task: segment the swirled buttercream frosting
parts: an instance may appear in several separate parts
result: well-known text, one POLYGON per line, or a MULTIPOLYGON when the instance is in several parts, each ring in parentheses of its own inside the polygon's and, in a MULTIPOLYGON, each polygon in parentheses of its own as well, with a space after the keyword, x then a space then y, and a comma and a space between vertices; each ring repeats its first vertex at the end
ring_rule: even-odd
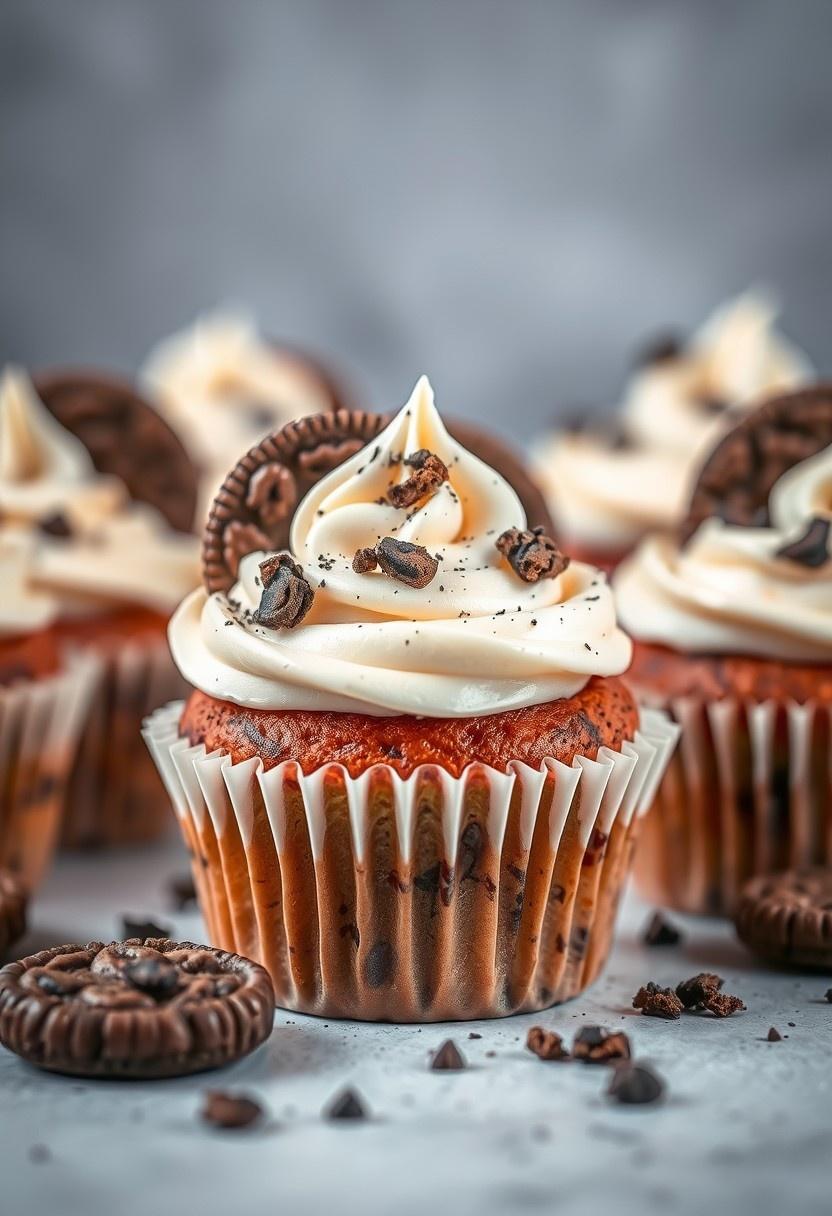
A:
POLYGON ((263 588, 260 567, 268 555, 260 551, 244 557, 231 593, 195 591, 172 618, 169 633, 173 655, 185 678, 205 692, 242 705, 271 709, 308 709, 448 717, 489 714, 573 695, 594 675, 620 674, 629 664, 631 643, 617 626, 611 592, 600 572, 575 561, 556 576, 526 583, 497 548, 496 541, 509 528, 525 529, 527 521, 516 494, 502 477, 450 437, 437 412, 429 382, 422 377, 407 404, 375 441, 318 481, 299 506, 291 530, 291 553, 314 592, 314 601, 296 628, 269 628, 257 619, 263 588), (426 585, 413 586, 353 558, 384 540, 422 547, 437 569, 426 585), (422 500, 405 507, 392 505, 388 493, 411 476, 408 456, 427 451, 440 459, 448 475, 422 500))
POLYGON ((636 638, 687 652, 745 654, 791 661, 832 662, 832 564, 828 551, 832 506, 832 448, 789 469, 774 485, 769 498, 770 527, 739 527, 714 518, 704 521, 684 546, 664 536, 649 536, 619 569, 614 581, 621 624, 636 638))
POLYGON ((94 613, 122 606, 141 606, 168 614, 198 576, 196 539, 173 532, 154 509, 132 501, 120 480, 97 473, 84 445, 54 419, 37 395, 27 374, 12 366, 0 377, 0 563, 9 573, 0 602, 0 632, 17 633, 41 627, 63 617, 94 613))

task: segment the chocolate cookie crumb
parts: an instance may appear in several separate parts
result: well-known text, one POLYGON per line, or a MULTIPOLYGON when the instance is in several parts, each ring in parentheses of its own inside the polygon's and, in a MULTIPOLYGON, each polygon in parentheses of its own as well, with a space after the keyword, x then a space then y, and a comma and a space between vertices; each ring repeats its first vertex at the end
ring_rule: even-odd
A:
POLYGON ((736 996, 724 994, 720 991, 724 982, 722 978, 712 973, 701 973, 677 985, 676 994, 688 1012, 709 1012, 720 1018, 727 1017, 746 1008, 742 1000, 736 996))
POLYGON ((479 1033, 471 1031, 468 1035, 469 1040, 478 1040, 482 1039, 482 1035, 479 1033))
POLYGON ((378 561, 374 549, 366 547, 357 550, 353 558, 352 565, 353 571, 359 574, 364 574, 375 570, 378 566, 378 561))
POLYGON ((570 1059, 569 1053, 563 1045, 562 1037, 554 1031, 548 1031, 538 1025, 529 1029, 526 1044, 527 1048, 542 1060, 550 1061, 554 1060, 561 1061, 570 1059))
POLYGON ((660 911, 656 910, 652 915, 644 931, 642 940, 645 945, 651 947, 670 946, 677 945, 682 939, 682 932, 664 917, 660 911))
POLYGON ((670 1020, 675 1020, 680 1018, 683 1008, 683 1004, 671 987, 663 988, 651 981, 639 989, 632 1001, 633 1007, 641 1010, 643 1015, 670 1020))
POLYGON ((239 1129, 251 1126, 263 1116, 263 1109, 259 1103, 248 1097, 215 1090, 206 1092, 201 1113, 202 1120, 212 1126, 224 1129, 239 1129))
POLYGON ((769 1028, 766 1038, 768 1042, 777 1042, 782 1041, 783 1037, 777 1029, 773 1026, 769 1028))
POLYGON ((466 1068, 466 1062, 453 1040, 447 1039, 432 1057, 430 1066, 431 1070, 444 1071, 459 1071, 466 1068))
POLYGON ((730 1016, 737 1012, 744 1011, 746 1007, 743 1001, 738 996, 717 992, 713 992, 704 1004, 703 1008, 718 1018, 722 1018, 730 1016))
POLYGON ((314 593, 301 568, 288 553, 282 552, 267 559, 259 565, 263 587, 259 606, 254 616, 255 621, 269 628, 293 628, 300 624, 312 606, 314 593))
POLYGON ((590 1025, 582 1028, 575 1037, 572 1052, 572 1058, 585 1063, 598 1064, 606 1064, 616 1060, 629 1060, 631 1055, 629 1039, 623 1032, 611 1032, 600 1026, 590 1025))
POLYGON ((426 449, 421 449, 405 458, 403 464, 414 469, 414 473, 403 483, 390 486, 387 493, 387 501, 396 508, 408 508, 427 496, 433 494, 443 482, 449 478, 448 469, 440 458, 426 449))
POLYGON ((170 939, 172 935, 172 928, 158 924, 149 919, 145 919, 129 916, 125 914, 122 918, 123 935, 125 939, 137 938, 142 940, 149 939, 170 939))
POLYGON ((362 1120, 367 1118, 367 1112, 361 1098, 355 1090, 348 1088, 337 1095, 324 1112, 325 1117, 331 1120, 362 1120))
POLYGON ((378 544, 375 551, 378 564, 385 575, 416 589, 421 589, 427 586, 436 575, 439 563, 435 557, 429 553, 425 547, 420 545, 385 537, 378 544))
POLYGON ((804 532, 798 539, 783 546, 776 551, 775 557, 786 559, 812 569, 821 567, 830 559, 828 546, 831 522, 829 518, 815 517, 810 522, 804 532))
POLYGON ((497 550, 504 555, 514 571, 524 582, 533 583, 543 579, 555 578, 565 571, 571 560, 561 552, 556 542, 545 534, 541 526, 530 530, 513 528, 507 530, 498 537, 495 543, 497 550))
POLYGON ((615 1068, 607 1092, 612 1099, 621 1104, 648 1104, 659 1100, 665 1092, 665 1085, 662 1079, 650 1068, 644 1065, 626 1065, 615 1068))
POLYGON ((38 522, 38 527, 41 533, 57 539, 70 539, 73 534, 73 529, 66 515, 59 510, 42 518, 38 522))

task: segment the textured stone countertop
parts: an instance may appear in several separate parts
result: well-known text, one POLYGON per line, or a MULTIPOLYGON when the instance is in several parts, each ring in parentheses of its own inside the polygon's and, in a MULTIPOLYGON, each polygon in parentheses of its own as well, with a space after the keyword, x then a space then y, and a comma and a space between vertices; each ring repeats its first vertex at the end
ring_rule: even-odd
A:
MULTIPOLYGON (((554 1212, 568 1216, 729 1213, 759 1216, 829 1212, 832 1147, 832 1006, 822 1000, 829 978, 760 971, 721 923, 679 920, 687 935, 680 947, 647 950, 639 941, 648 910, 631 896, 625 907, 617 947, 603 977, 585 997, 541 1015, 456 1026, 384 1026, 330 1022, 278 1012, 271 1040, 250 1058, 226 1070, 190 1079, 143 1083, 86 1082, 40 1074, 0 1049, 0 1211, 5 1216, 140 1216, 192 1212, 205 1216, 318 1216, 423 1216, 434 1208, 459 1216, 554 1212), (528 1027, 538 1022, 570 1037, 582 1022, 626 1028, 637 1056, 650 1061, 668 1082, 667 1101, 652 1107, 620 1108, 606 1100, 607 1069, 539 1062, 523 1048, 528 1027), (725 1022, 694 1016, 673 1023, 644 1018, 629 1008, 633 991, 649 977, 669 984, 701 969, 716 969, 747 1002, 748 1011, 725 1022), (197 1118, 202 1092, 211 1086, 250 1092, 266 1105, 271 1116, 258 1131, 222 1132, 206 1129, 197 1118), (358 1088, 372 1112, 371 1122, 328 1124, 319 1115, 326 1102, 346 1083, 358 1088), (451 1033, 471 1065, 462 1073, 429 1072, 427 1055, 451 1033), (788 1037, 778 1044, 764 1041, 771 1024, 788 1037)), ((121 912, 155 916, 185 938, 202 937, 198 914, 171 912, 166 882, 185 867, 176 845, 140 853, 63 859, 37 902, 24 948, 118 934, 121 912)))

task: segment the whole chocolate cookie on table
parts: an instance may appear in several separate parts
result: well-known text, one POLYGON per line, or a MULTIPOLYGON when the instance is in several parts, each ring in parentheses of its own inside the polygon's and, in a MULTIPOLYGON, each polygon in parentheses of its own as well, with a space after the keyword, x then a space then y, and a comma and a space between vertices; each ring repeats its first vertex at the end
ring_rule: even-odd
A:
POLYGON ((23 886, 15 875, 5 870, 0 870, 0 957, 4 956, 9 947, 15 943, 24 934, 26 923, 26 894, 23 886))
POLYGON ((0 968, 0 1043, 27 1061, 46 1070, 80 1076, 146 1079, 177 1076, 219 1067, 247 1055, 267 1039, 273 1026, 274 994, 268 974, 262 967, 241 956, 203 946, 160 939, 134 939, 121 942, 58 946, 0 968))
POLYGON ((801 966, 832 973, 832 870, 825 867, 812 867, 759 877, 748 883, 742 891, 734 917, 738 936, 756 954, 774 965, 801 966))

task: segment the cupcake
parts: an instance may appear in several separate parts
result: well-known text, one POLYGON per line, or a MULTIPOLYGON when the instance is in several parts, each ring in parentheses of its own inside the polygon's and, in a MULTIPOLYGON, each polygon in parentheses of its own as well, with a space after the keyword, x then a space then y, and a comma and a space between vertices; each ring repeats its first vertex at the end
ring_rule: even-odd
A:
POLYGON ((676 735, 664 714, 641 713, 620 675, 629 664, 630 642, 617 626, 610 588, 596 569, 568 560, 542 528, 529 529, 518 495, 503 478, 453 439, 437 415, 429 383, 423 378, 394 420, 347 410, 294 423, 251 450, 227 478, 211 512, 204 547, 204 587, 188 596, 172 619, 169 634, 174 659, 195 692, 149 719, 145 733, 165 779, 192 856, 201 905, 214 941, 237 947, 269 968, 279 1005, 312 1013, 377 1020, 422 1021, 494 1016, 550 1005, 577 994, 596 977, 606 957, 639 823, 676 735), (276 492, 269 512, 252 511, 250 486, 267 479, 276 492), (300 503, 291 519, 288 550, 274 552, 286 518, 273 508, 281 500, 300 503), (339 453, 357 442, 360 449, 334 468, 339 453))
POLYGON ((620 414, 611 428, 562 430, 541 444, 534 466, 561 537, 571 552, 610 571, 648 531, 672 530, 684 517, 696 472, 718 438, 736 419, 736 411, 746 411, 768 395, 798 386, 812 374, 806 357, 773 328, 777 313, 767 296, 749 292, 719 309, 686 344, 670 336, 655 343, 642 356, 626 390, 620 414))
MULTIPOLYGON (((172 609, 196 577, 198 549, 194 536, 175 530, 155 506, 135 500, 117 469, 141 481, 148 496, 163 502, 168 482, 176 483, 168 498, 172 514, 184 522, 195 503, 195 482, 183 450, 165 424, 127 386, 96 376, 74 373, 39 376, 36 388, 24 372, 10 367, 0 380, 0 530, 15 570, 9 613, 29 622, 24 642, 38 682, 48 669, 80 660, 95 668, 95 686, 66 792, 65 840, 72 844, 129 843, 153 838, 169 820, 169 803, 138 735, 144 714, 184 688, 166 650, 166 625, 172 609)), ((20 642, 8 651, 12 664, 20 642)))
POLYGON ((229 455, 246 450, 266 434, 299 417, 337 408, 343 402, 343 390, 323 365, 301 352, 263 338, 249 314, 235 311, 220 311, 199 317, 192 326, 160 342, 148 356, 141 374, 162 413, 179 436, 201 471, 200 525, 228 469, 229 455))
POLYGON ((701 472, 682 539, 650 535, 615 574, 619 619, 634 638, 634 657, 628 679, 641 700, 670 711, 682 728, 681 740, 644 827, 637 868, 639 886, 651 900, 690 912, 730 914, 742 884, 754 874, 832 862, 830 735, 832 707, 832 566, 828 546, 832 505, 832 386, 820 386, 771 400, 751 414, 721 441, 701 472))

